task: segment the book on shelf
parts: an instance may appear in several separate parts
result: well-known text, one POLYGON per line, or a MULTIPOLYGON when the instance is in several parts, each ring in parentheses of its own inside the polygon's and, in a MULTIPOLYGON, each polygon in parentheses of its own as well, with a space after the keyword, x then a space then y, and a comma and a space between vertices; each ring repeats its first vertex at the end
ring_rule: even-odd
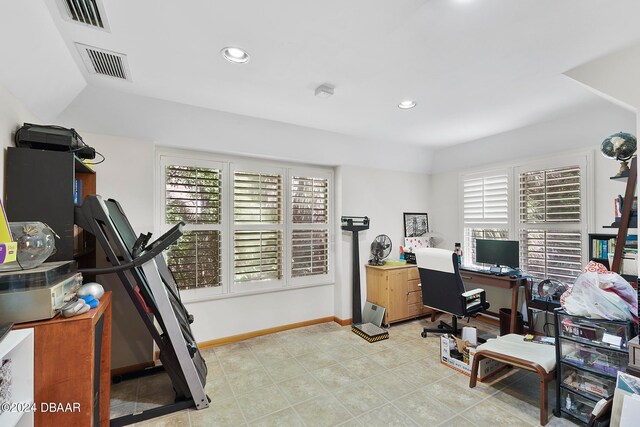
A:
POLYGON ((81 204, 82 200, 82 181, 83 180, 75 178, 77 179, 74 179, 74 204, 78 205, 81 204))
POLYGON ((608 239, 592 239, 592 257, 597 258, 607 258, 609 254, 613 253, 615 250, 615 244, 616 238, 612 238, 608 239))

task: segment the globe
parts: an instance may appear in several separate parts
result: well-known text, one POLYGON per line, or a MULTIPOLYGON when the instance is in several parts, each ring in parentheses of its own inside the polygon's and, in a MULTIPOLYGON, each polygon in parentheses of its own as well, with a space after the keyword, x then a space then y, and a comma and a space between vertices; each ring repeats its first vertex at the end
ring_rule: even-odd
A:
POLYGON ((608 158, 622 161, 626 161, 630 159, 636 151, 637 145, 637 141, 635 136, 631 134, 623 132, 619 132, 608 137, 601 143, 601 151, 604 156, 608 158))
POLYGON ((623 132, 619 132, 608 137, 601 143, 601 151, 604 156, 608 158, 621 161, 621 165, 616 177, 628 176, 629 172, 629 168, 627 161, 633 157, 637 147, 637 141, 635 136, 631 134, 623 132))

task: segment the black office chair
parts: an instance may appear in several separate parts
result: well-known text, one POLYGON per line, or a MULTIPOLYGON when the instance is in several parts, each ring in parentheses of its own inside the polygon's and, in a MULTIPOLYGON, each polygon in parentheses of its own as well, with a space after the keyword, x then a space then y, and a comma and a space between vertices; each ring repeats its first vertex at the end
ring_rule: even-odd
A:
POLYGON ((434 328, 423 328, 422 337, 426 337, 428 332, 444 333, 449 332, 458 335, 460 331, 457 326, 457 319, 472 316, 481 311, 489 308, 489 304, 486 300, 485 290, 479 288, 466 292, 459 270, 457 254, 449 250, 433 248, 424 248, 416 250, 416 258, 420 276, 423 300, 424 305, 434 310, 444 312, 452 315, 452 324, 450 325, 442 321, 434 328))

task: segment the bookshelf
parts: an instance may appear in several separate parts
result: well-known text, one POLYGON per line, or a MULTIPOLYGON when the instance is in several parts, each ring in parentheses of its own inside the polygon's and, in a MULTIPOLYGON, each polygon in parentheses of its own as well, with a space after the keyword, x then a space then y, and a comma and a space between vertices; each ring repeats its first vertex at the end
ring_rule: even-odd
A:
MULTIPOLYGON (((629 234, 629 229, 637 227, 637 212, 634 219, 633 207, 637 177, 637 157, 633 157, 629 172, 626 176, 615 177, 611 177, 612 180, 626 183, 625 193, 622 205, 620 222, 616 221, 610 226, 604 226, 603 228, 617 229, 617 234, 589 234, 589 249, 590 259, 594 257, 594 251, 597 255, 599 246, 606 240, 610 243, 614 242, 613 256, 607 255, 611 259, 610 270, 618 273, 622 272, 623 259, 631 259, 635 257, 633 264, 637 266, 637 235, 633 241, 627 242, 629 234)), ((622 275, 637 288, 637 267, 634 274, 630 275, 622 275)))
POLYGON ((79 202, 88 195, 96 193, 96 173, 70 152, 60 152, 25 148, 7 147, 7 156, 5 196, 4 202, 7 216, 10 222, 25 221, 40 221, 51 227, 60 238, 55 240, 56 252, 47 261, 77 260, 79 268, 95 267, 96 255, 95 237, 74 226, 74 201, 76 188, 81 188, 81 193, 77 197, 79 202))
MULTIPOLYGON (((607 262, 611 267, 615 250, 617 238, 617 234, 595 233, 591 233, 588 235, 589 239, 589 260, 607 260, 607 262)), ((625 250, 630 252, 637 251, 637 235, 626 235, 623 251, 623 258, 624 260, 625 250)), ((637 276, 638 275, 626 274, 621 274, 626 280, 634 284, 637 276)), ((621 263, 621 269, 624 273, 623 265, 621 263)), ((635 264, 635 259, 633 261, 635 264)))

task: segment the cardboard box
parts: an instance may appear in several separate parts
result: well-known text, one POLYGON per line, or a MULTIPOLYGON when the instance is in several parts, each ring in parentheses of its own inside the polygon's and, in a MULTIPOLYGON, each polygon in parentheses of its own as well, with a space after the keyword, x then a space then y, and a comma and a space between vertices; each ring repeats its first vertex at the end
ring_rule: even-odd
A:
MULTIPOLYGON (((475 347, 468 347, 468 357, 463 356, 463 360, 453 357, 450 351, 457 349, 456 340, 452 337, 448 335, 442 335, 440 344, 441 352, 440 358, 442 364, 451 368, 465 375, 470 377, 473 361, 473 357, 476 351, 475 347)), ((477 375, 480 382, 485 381, 492 376, 506 368, 506 364, 490 359, 484 359, 480 361, 477 375)))

